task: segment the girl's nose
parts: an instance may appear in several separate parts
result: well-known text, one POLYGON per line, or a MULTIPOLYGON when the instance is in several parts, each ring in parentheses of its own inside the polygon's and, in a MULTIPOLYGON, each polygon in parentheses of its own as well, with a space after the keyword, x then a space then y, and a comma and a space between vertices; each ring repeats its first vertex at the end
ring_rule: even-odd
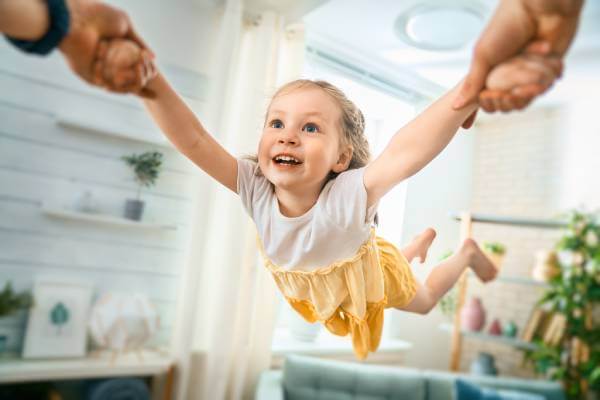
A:
POLYGON ((281 144, 297 145, 298 143, 298 138, 296 134, 287 130, 283 130, 280 135, 277 141, 281 144))

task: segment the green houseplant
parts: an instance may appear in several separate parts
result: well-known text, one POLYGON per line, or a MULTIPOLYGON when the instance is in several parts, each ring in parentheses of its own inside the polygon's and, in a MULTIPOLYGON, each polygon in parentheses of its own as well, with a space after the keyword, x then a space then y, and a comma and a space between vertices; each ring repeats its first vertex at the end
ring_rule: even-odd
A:
MULTIPOLYGON (((0 319, 11 315, 20 310, 29 308, 32 303, 32 298, 29 292, 26 291, 18 293, 14 291, 10 282, 7 282, 1 292, 0 290, 0 319)), ((8 335, 4 333, 0 332, 0 353, 4 353, 8 340, 8 335)))
POLYGON ((163 154, 154 150, 137 155, 135 154, 121 157, 133 170, 138 187, 137 196, 136 200, 128 199, 126 203, 125 214, 125 218, 140 221, 144 207, 144 202, 140 199, 142 187, 150 188, 154 186, 161 170, 163 154))
POLYGON ((539 305, 545 307, 565 321, 563 327, 550 342, 538 336, 535 340, 539 347, 526 353, 526 357, 533 365, 536 371, 552 379, 562 381, 569 399, 585 399, 587 395, 594 393, 598 396, 600 389, 600 219, 598 214, 588 214, 578 211, 571 213, 567 230, 557 246, 559 273, 550 280, 550 287, 539 301, 539 305))
POLYGON ((22 309, 30 307, 32 303, 32 298, 29 292, 23 291, 25 292, 17 293, 14 291, 10 282, 7 282, 4 287, 4 288, 0 293, 0 318, 3 317, 8 316, 22 309))

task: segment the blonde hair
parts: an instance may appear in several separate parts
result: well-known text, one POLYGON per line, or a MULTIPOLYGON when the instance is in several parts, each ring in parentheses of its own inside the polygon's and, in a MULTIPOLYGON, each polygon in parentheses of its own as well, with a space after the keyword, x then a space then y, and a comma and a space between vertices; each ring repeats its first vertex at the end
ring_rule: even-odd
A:
MULTIPOLYGON (((318 80, 299 79, 289 82, 278 89, 273 96, 272 100, 283 93, 291 90, 304 88, 308 86, 318 87, 327 93, 338 105, 341 112, 341 117, 339 122, 342 134, 340 138, 342 146, 348 146, 352 148, 352 157, 347 169, 357 169, 367 165, 371 156, 368 142, 364 132, 365 128, 365 121, 364 116, 358 107, 350 100, 346 96, 340 89, 326 81, 318 80)), ((335 178, 338 174, 332 171, 327 176, 327 181, 335 178)))

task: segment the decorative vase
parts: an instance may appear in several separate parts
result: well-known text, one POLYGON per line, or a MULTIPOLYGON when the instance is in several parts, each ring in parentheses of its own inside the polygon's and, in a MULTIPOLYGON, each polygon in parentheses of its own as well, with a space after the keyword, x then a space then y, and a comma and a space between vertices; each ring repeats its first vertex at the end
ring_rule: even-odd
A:
POLYGON ((288 318, 290 335, 296 340, 303 342, 311 342, 315 341, 319 334, 321 329, 321 323, 309 323, 304 320, 295 310, 291 309, 288 312, 288 318))
POLYGON ((75 210, 82 212, 89 213, 94 213, 98 211, 98 206, 93 196, 91 191, 86 190, 75 199, 74 206, 75 210))
POLYGON ((543 282, 547 282, 556 276, 560 274, 560 268, 558 265, 558 261, 557 254, 553 251, 541 250, 536 253, 535 260, 535 265, 532 271, 532 278, 537 281, 543 282))
POLYGON ((516 337, 517 333, 517 325, 512 321, 510 321, 504 325, 502 330, 502 334, 505 336, 510 337, 516 337))
POLYGON ((482 305, 480 298, 474 297, 462 308, 461 313, 461 328, 466 330, 473 331, 480 331, 483 327, 485 323, 485 311, 482 305))
POLYGON ((490 335, 494 335, 498 336, 502 334, 502 327, 500 322, 498 319, 494 319, 490 326, 488 330, 488 332, 490 335))
POLYGON ((140 221, 141 219, 144 208, 144 202, 140 200, 127 199, 125 207, 125 215, 124 213, 125 218, 136 221, 140 221))
POLYGON ((498 372, 496 367, 494 357, 488 353, 480 352, 477 357, 470 365, 470 373, 477 375, 491 375, 495 376, 498 372))

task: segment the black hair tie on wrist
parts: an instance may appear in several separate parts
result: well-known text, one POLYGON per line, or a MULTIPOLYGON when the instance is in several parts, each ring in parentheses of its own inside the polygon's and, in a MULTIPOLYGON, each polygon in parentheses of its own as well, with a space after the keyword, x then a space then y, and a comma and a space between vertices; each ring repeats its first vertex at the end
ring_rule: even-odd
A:
POLYGON ((49 26, 48 30, 43 37, 35 41, 17 39, 6 36, 7 40, 24 52, 42 55, 46 55, 58 46, 69 31, 70 19, 70 14, 64 0, 46 0, 48 8, 49 20, 49 26))

